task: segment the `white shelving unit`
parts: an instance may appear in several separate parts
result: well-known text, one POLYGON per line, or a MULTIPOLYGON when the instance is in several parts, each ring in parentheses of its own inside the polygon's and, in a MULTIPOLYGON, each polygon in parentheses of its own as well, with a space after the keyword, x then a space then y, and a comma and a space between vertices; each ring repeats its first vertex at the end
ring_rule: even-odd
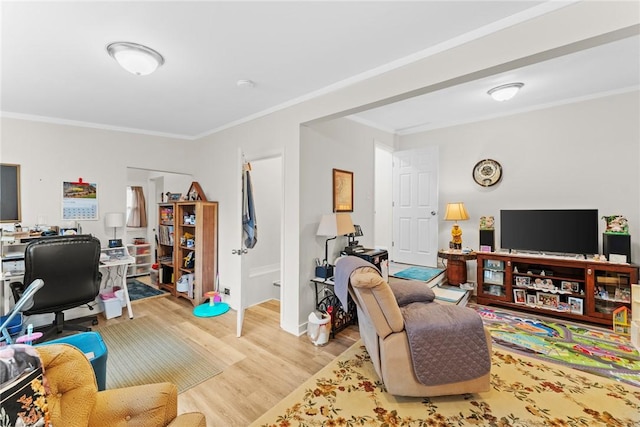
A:
POLYGON ((128 244, 127 248, 130 255, 135 258, 135 263, 130 265, 127 272, 127 277, 133 277, 151 274, 150 273, 152 262, 151 244, 147 243, 141 244, 128 244))

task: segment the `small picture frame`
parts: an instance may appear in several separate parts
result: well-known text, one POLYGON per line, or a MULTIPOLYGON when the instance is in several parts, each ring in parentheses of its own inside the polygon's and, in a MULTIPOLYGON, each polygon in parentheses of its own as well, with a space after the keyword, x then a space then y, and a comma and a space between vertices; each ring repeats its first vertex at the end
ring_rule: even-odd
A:
POLYGON ((572 283, 568 281, 562 281, 561 284, 561 290, 564 291, 572 291, 572 283))
POLYGON ((527 294, 526 299, 527 306, 528 305, 534 306, 537 305, 537 301, 536 296, 535 294, 527 294))
POLYGON ((513 290, 514 298, 514 302, 518 304, 526 304, 526 291, 523 289, 515 289, 513 290))
POLYGON ((574 314, 578 314, 582 315, 584 310, 584 303, 583 299, 579 298, 572 297, 568 297, 567 301, 569 305, 570 310, 569 311, 574 314))
POLYGON ((560 301, 560 296, 557 294, 553 294, 541 292, 536 293, 537 302, 540 306, 544 308, 557 309, 560 301))
POLYGON ((182 194, 180 193, 167 193, 168 199, 168 201, 180 201, 182 196, 182 194))
POLYGON ((491 246, 487 245, 480 245, 480 252, 491 252, 492 249, 491 246))
POLYGON ((522 286, 526 287, 530 286, 530 277, 522 276, 515 276, 515 282, 516 286, 522 286))

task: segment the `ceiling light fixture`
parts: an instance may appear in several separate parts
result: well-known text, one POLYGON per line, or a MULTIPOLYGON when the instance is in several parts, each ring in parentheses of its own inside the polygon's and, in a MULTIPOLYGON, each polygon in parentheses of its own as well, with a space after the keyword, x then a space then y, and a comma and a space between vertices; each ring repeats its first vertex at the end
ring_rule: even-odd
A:
POLYGON ((119 64, 124 69, 133 74, 141 76, 151 74, 160 66, 164 64, 164 58, 156 51, 148 47, 139 44, 128 42, 115 42, 108 45, 106 48, 108 52, 119 64))
POLYGON ((523 83, 512 83, 499 86, 495 87, 491 89, 487 92, 493 99, 500 102, 509 100, 513 98, 517 93, 524 85, 523 83))
POLYGON ((241 88, 252 88, 256 85, 255 84, 252 80, 245 79, 241 79, 237 81, 237 86, 241 88))

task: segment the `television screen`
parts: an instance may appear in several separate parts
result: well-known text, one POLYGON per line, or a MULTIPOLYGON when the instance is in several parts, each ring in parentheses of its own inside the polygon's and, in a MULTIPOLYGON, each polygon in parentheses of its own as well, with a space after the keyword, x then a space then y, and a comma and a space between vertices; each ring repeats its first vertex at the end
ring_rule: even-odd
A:
POLYGON ((502 249, 561 253, 590 255, 599 253, 598 246, 598 211, 594 209, 578 209, 574 210, 501 210, 500 217, 500 223, 501 245, 502 249))

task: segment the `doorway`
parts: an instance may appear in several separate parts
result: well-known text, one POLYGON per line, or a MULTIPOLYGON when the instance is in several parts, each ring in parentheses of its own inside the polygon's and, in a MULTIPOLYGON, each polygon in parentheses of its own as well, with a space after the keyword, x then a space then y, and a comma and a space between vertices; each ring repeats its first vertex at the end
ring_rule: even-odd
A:
POLYGON ((251 167, 250 173, 253 190, 253 199, 256 213, 257 235, 257 244, 242 257, 242 299, 244 308, 261 303, 268 300, 281 300, 281 292, 282 212, 283 197, 282 164, 282 156, 250 160, 251 167))

